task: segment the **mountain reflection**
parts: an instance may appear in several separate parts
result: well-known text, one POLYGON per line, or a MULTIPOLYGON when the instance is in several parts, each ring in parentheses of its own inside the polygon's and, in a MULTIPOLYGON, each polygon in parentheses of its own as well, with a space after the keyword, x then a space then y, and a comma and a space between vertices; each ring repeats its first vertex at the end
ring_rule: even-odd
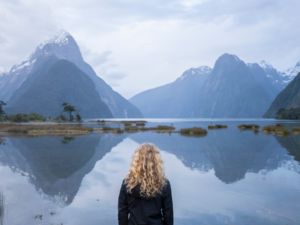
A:
POLYGON ((91 171, 98 160, 99 160, 116 145, 124 139, 124 136, 118 136, 93 134, 91 135, 85 135, 70 139, 63 139, 60 137, 51 137, 53 136, 31 138, 29 137, 11 137, 7 138, 6 144, 0 148, 0 162, 4 165, 9 166, 12 170, 20 172, 29 177, 30 182, 34 184, 37 190, 41 190, 45 194, 59 200, 64 204, 70 204, 73 200, 81 184, 83 177, 91 171))
MULTIPOLYGON (((273 170, 281 166, 284 161, 292 159, 276 140, 273 136, 269 136, 262 134, 255 134, 251 132, 241 132, 233 128, 225 130, 211 131, 206 137, 202 138, 184 137, 175 134, 169 135, 163 135, 152 133, 144 133, 134 134, 129 137, 140 143, 145 142, 153 142, 160 148, 174 154, 183 161, 186 166, 204 171, 214 169, 216 178, 217 176, 223 183, 232 183, 244 178, 247 172, 252 172, 257 173, 260 171, 268 171, 273 170)), ((285 146, 292 145, 295 149, 288 151, 298 154, 294 159, 299 160, 299 152, 295 151, 300 144, 300 139, 284 139, 285 146)))
MULTIPOLYGON (((257 173, 261 171, 268 171, 273 170, 281 166, 286 161, 295 160, 299 161, 300 136, 279 137, 275 138, 264 134, 255 134, 251 132, 241 132, 237 129, 229 128, 225 130, 210 131, 206 137, 198 138, 186 137, 175 134, 170 135, 147 132, 131 134, 129 137, 138 143, 147 142, 153 142, 161 149, 173 154, 183 162, 186 167, 203 171, 208 171, 213 169, 216 177, 226 184, 235 182, 244 178, 246 174, 250 172, 257 173)), ((14 171, 27 176, 36 189, 60 202, 67 205, 71 203, 76 195, 83 179, 85 175, 91 172, 95 164, 99 160, 115 146, 125 139, 126 135, 98 134, 91 134, 73 138, 49 137, 9 137, 5 138, 5 144, 0 146, 0 161, 3 165, 7 165, 14 171)))
POLYGON ((293 156, 296 161, 300 162, 300 136, 298 135, 294 136, 280 137, 276 137, 277 141, 285 148, 286 148, 289 154, 293 156))

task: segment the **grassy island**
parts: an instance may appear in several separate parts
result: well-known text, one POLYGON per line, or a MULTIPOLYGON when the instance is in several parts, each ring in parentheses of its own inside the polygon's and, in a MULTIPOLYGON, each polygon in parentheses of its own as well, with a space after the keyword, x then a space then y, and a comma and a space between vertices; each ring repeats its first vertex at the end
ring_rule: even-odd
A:
POLYGON ((199 127, 193 127, 191 128, 184 128, 180 129, 179 133, 184 136, 206 136, 207 134, 207 130, 199 127))
POLYGON ((217 124, 215 125, 208 125, 208 129, 223 129, 229 127, 227 125, 217 124))
POLYGON ((89 133, 93 131, 93 128, 86 127, 79 124, 23 124, 8 123, 4 124, 0 124, 0 131, 1 133, 5 133, 34 136, 49 135, 80 135, 89 133))

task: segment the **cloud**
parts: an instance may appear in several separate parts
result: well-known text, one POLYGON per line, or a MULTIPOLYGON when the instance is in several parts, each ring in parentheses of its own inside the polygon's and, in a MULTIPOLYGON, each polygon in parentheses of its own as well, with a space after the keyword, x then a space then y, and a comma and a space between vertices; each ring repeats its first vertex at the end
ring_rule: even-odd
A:
POLYGON ((300 2, 296 0, 254 0, 250 1, 212 0, 167 0, 163 1, 155 0, 149 1, 127 0, 72 0, 60 1, 56 0, 42 1, 35 0, 17 1, 4 0, 0 2, 0 44, 0 66, 7 69, 12 65, 20 61, 34 50, 37 44, 53 34, 57 30, 61 28, 69 31, 77 40, 86 61, 94 67, 98 74, 123 95, 129 97, 142 90, 173 81, 186 69, 203 65, 213 65, 216 58, 225 52, 235 53, 249 63, 265 59, 280 69, 285 69, 293 65, 300 60, 300 31, 298 27, 300 2))

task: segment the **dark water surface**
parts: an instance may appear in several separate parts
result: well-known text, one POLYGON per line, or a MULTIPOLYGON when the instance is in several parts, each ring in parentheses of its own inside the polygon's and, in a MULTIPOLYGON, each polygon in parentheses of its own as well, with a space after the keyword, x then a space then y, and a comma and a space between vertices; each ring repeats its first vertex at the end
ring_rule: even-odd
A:
MULTIPOLYGON (((250 131, 241 131, 235 126, 242 121, 220 121, 212 123, 228 124, 229 128, 220 130, 210 130, 206 137, 185 137, 178 134, 160 134, 151 132, 115 135, 111 134, 92 134, 73 138, 53 137, 2 137, 0 147, 0 224, 9 225, 51 225, 61 224, 68 225, 110 225, 117 224, 117 199, 121 181, 127 172, 131 159, 132 154, 139 143, 148 142, 155 143, 161 149, 166 171, 172 186, 176 225, 192 225, 204 224, 215 225, 232 224, 239 225, 268 224, 277 225, 300 224, 300 135, 291 135, 287 137, 277 137, 261 133, 255 134, 250 131)), ((201 126, 205 127, 212 122, 206 121, 169 121, 165 122, 180 127, 201 126)), ((272 122, 260 120, 255 122, 262 125, 272 122)), ((295 126, 300 124, 288 123, 287 126, 295 126)))

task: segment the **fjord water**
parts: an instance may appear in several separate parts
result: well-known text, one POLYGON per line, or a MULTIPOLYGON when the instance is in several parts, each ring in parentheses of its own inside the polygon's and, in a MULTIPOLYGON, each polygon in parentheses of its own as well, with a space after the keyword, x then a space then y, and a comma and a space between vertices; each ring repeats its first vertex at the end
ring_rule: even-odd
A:
MULTIPOLYGON (((117 199, 121 182, 127 171, 130 164, 132 154, 139 143, 154 142, 161 150, 166 172, 172 186, 175 218, 175 225, 212 224, 234 224, 238 225, 257 224, 286 224, 300 224, 300 135, 291 135, 287 137, 277 137, 260 132, 256 134, 251 131, 241 131, 236 127, 243 121, 195 121, 165 120, 166 124, 172 124, 177 127, 206 126, 211 123, 227 124, 229 128, 220 130, 209 130, 208 135, 204 137, 187 137, 176 134, 162 134, 150 132, 123 134, 101 134, 97 133, 71 138, 55 137, 51 136, 39 137, 9 136, 1 138, 0 153, 0 191, 3 196, 3 224, 8 225, 34 224, 95 225, 110 225, 117 224, 117 199)), ((274 122, 261 120, 254 122, 262 125, 274 122)), ((288 123, 287 126, 300 126, 295 123, 288 123)))

